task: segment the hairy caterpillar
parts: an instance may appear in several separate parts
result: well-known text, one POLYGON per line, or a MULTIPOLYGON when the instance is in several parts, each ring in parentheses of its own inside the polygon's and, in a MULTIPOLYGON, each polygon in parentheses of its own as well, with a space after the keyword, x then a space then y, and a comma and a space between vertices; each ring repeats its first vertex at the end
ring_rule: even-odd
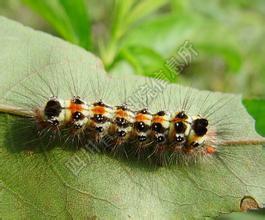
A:
POLYGON ((192 162, 197 161, 201 158, 207 158, 217 153, 220 145, 233 144, 233 140, 238 142, 237 137, 242 141, 240 134, 242 128, 237 118, 237 110, 242 111, 242 107, 237 102, 238 97, 233 95, 217 93, 212 93, 205 91, 200 92, 194 89, 167 84, 160 80, 145 79, 140 77, 141 81, 133 85, 125 82, 136 79, 128 75, 122 81, 120 77, 111 79, 103 74, 97 72, 96 66, 93 77, 84 78, 82 66, 79 72, 73 73, 70 65, 66 65, 62 68, 49 71, 45 76, 42 72, 35 70, 30 71, 36 74, 29 75, 23 82, 16 85, 15 91, 10 90, 5 99, 5 103, 21 103, 16 106, 12 105, 3 105, 0 110, 28 118, 35 126, 38 137, 47 136, 50 144, 59 139, 63 145, 71 143, 75 148, 96 146, 100 151, 109 152, 114 154, 121 153, 127 157, 131 155, 142 160, 155 161, 161 164, 176 164, 184 161, 192 162), (156 84, 157 93, 151 101, 149 95, 152 89, 136 98, 142 102, 137 103, 134 96, 141 86, 156 84), (235 111, 230 111, 230 105, 234 105, 235 111))
POLYGON ((1 210, 6 211, 2 218, 8 218, 14 213, 13 218, 38 216, 58 218, 73 217, 86 219, 94 216, 105 219, 130 218, 134 219, 147 218, 165 219, 186 218, 205 218, 205 216, 216 216, 220 213, 239 209, 241 199, 246 196, 254 197, 261 207, 264 200, 264 167, 262 146, 252 146, 263 141, 254 131, 254 123, 242 105, 239 96, 195 90, 138 77, 126 76, 105 77, 104 72, 94 56, 82 50, 47 35, 38 33, 30 34, 9 23, 2 28, 7 27, 12 36, 1 40, 3 49, 16 44, 16 49, 12 50, 7 49, 2 55, 1 72, 0 102, 1 120, 1 193, 2 197, 1 210), (200 115, 208 120, 207 143, 215 144, 217 151, 213 154, 201 154, 200 151, 182 152, 162 151, 159 145, 142 145, 135 139, 127 144, 104 144, 106 136, 99 142, 87 139, 83 132, 72 133, 71 126, 56 130, 45 128, 38 129, 34 109, 44 109, 52 95, 63 101, 72 99, 76 95, 90 105, 101 100, 112 107, 127 103, 128 109, 135 111, 147 108, 150 113, 155 114, 162 110, 174 114, 182 110, 190 117, 200 115), (171 167, 154 166, 157 162, 164 165, 172 164, 171 167), (203 161, 203 164, 196 163, 193 167, 189 162, 203 161), (151 91, 159 91, 150 96, 151 91), (188 166, 180 167, 181 163, 188 166), (123 156, 124 160, 116 157, 123 156), (105 153, 98 153, 97 149, 105 153), (149 164, 141 164, 145 161, 149 164))

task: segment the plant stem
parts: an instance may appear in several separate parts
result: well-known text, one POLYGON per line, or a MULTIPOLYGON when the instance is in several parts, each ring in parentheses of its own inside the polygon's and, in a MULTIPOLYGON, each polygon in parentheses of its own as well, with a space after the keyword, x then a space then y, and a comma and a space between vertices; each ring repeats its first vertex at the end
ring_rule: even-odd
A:
POLYGON ((6 105, 0 104, 0 112, 3 113, 7 113, 13 115, 25 117, 34 117, 35 115, 35 113, 34 112, 29 110, 25 110, 21 108, 9 105, 6 105))
POLYGON ((260 137, 262 138, 252 139, 239 140, 233 141, 234 140, 224 141, 218 145, 224 146, 231 145, 260 145, 265 144, 265 138, 264 138, 260 137))

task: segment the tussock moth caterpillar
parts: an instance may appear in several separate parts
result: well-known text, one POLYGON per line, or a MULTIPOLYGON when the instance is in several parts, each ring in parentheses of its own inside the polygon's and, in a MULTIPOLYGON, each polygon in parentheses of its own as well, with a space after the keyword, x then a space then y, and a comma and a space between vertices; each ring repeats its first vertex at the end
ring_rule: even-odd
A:
MULTIPOLYGON (((76 148, 85 146, 89 148, 90 143, 96 144, 101 151, 141 159, 165 165, 192 162, 196 162, 203 158, 207 158, 218 153, 218 148, 222 145, 233 144, 233 142, 247 142, 247 136, 242 139, 240 135, 242 128, 242 121, 237 120, 238 111, 244 111, 240 103, 233 104, 238 101, 238 97, 233 95, 207 92, 170 84, 163 87, 163 91, 159 92, 151 100, 148 91, 140 96, 141 103, 137 103, 134 99, 127 101, 128 97, 134 97, 134 91, 138 91, 150 81, 158 87, 163 81, 141 78, 140 83, 131 84, 125 83, 136 79, 130 76, 126 76, 123 81, 119 78, 110 78, 95 71, 93 77, 84 78, 81 70, 74 73, 68 64, 61 69, 55 69, 45 74, 37 71, 24 81, 16 86, 16 91, 12 91, 5 97, 6 103, 14 103, 18 100, 24 100, 18 108, 13 105, 2 105, 1 110, 28 118, 34 123, 39 136, 49 136, 49 144, 59 140, 63 145, 70 144, 76 148), (127 91, 121 94, 124 88, 127 91), (230 111, 232 106, 235 111, 230 111)), ((257 137, 257 144, 264 140, 257 137)), ((252 120, 248 117, 246 123, 252 120)))
MULTIPOLYGON (((254 123, 243 107, 238 96, 194 90, 175 85, 157 86, 157 81, 131 76, 109 78, 105 77, 102 69, 95 58, 88 53, 47 35, 36 33, 36 39, 22 30, 9 23, 8 31, 15 37, 1 40, 7 45, 16 43, 18 49, 9 52, 9 56, 2 60, 1 70, 3 86, 1 88, 1 111, 18 115, 13 117, 8 114, 1 114, 1 128, 2 138, 1 158, 2 175, 1 182, 3 201, 1 210, 7 210, 5 216, 9 217, 10 210, 18 216, 32 217, 35 213, 50 217, 78 216, 77 218, 87 218, 95 215, 99 218, 155 218, 159 219, 192 218, 210 216, 217 216, 220 212, 236 210, 243 196, 253 196, 260 204, 264 201, 263 170, 264 166, 261 146, 252 146, 263 141, 254 131, 254 123), (202 154, 198 151, 188 152, 163 150, 168 145, 158 144, 140 144, 132 135, 133 131, 121 126, 110 126, 109 134, 124 130, 129 134, 125 139, 109 141, 107 145, 103 144, 104 139, 113 135, 108 135, 100 141, 91 141, 81 128, 76 133, 73 125, 57 129, 38 129, 34 109, 43 110, 52 96, 57 98, 62 105, 78 96, 88 105, 101 101, 105 104, 115 108, 117 116, 124 116, 117 106, 125 106, 128 112, 128 120, 133 123, 135 113, 145 108, 154 116, 161 116, 164 121, 163 125, 166 129, 171 116, 183 111, 190 117, 200 116, 208 120, 205 144, 214 145, 215 149, 207 148, 208 154, 202 154), (91 149, 93 144, 100 151, 105 151, 108 155, 94 154, 79 148, 91 149), (189 166, 190 162, 205 161, 202 165, 189 166), (172 164, 172 167, 153 166, 156 162, 163 165, 172 164), (27 207, 22 207, 19 198, 23 198, 27 207), (142 162, 149 161, 152 166, 145 166, 142 162), (54 52, 57 45, 66 45, 54 52), (113 156, 125 156, 123 161, 113 156), (151 92, 159 90, 154 95, 150 96, 151 92), (165 111, 165 116, 161 115, 159 111, 165 111), (51 198, 52 204, 47 202, 47 198, 51 198), (181 167, 176 164, 183 164, 188 166, 181 167), (5 75, 6 71, 14 76, 5 75), (140 162, 134 160, 135 156, 140 162)), ((154 133, 153 137, 167 136, 167 131, 154 133)), ((157 117, 153 122, 161 120, 157 117)), ((82 127, 82 120, 78 120, 82 127)))

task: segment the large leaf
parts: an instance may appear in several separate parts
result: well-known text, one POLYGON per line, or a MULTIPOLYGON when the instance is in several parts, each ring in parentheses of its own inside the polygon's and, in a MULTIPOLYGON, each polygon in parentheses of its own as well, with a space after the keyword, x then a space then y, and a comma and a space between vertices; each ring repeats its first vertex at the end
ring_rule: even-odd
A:
MULTIPOLYGON (((55 143, 49 148, 40 140, 34 140, 35 135, 24 120, 17 116, 11 116, 5 113, 0 115, 0 216, 4 219, 45 219, 54 218, 63 219, 67 218, 80 219, 184 219, 212 217, 239 210, 241 199, 245 196, 252 196, 261 207, 265 200, 265 189, 264 185, 265 177, 265 156, 260 145, 253 145, 254 140, 260 139, 254 129, 254 122, 241 104, 240 97, 218 93, 211 93, 183 88, 176 85, 169 85, 164 88, 165 97, 169 98, 168 109, 173 111, 177 110, 178 102, 188 90, 194 98, 190 114, 196 114, 201 103, 215 106, 217 112, 210 121, 223 119, 226 126, 236 132, 230 136, 228 141, 234 141, 238 146, 220 146, 219 155, 204 161, 187 166, 175 165, 167 167, 161 167, 148 164, 143 161, 137 161, 125 158, 115 158, 110 155, 81 150, 75 150, 75 145, 70 148, 64 148, 55 143), (222 100, 231 101, 222 107, 222 100), (207 102, 203 102, 208 95, 207 102)), ((0 22, 0 30, 2 52, 0 56, 0 101, 15 105, 37 101, 41 92, 46 91, 50 94, 46 83, 48 79, 51 86, 58 84, 60 97, 64 98, 72 96, 69 87, 73 83, 78 86, 78 90, 84 91, 88 94, 89 102, 94 101, 101 88, 112 93, 105 99, 108 103, 116 105, 122 101, 121 92, 126 89, 128 98, 141 86, 158 81, 127 75, 125 79, 110 79, 106 77, 100 61, 91 54, 77 47, 45 34, 37 32, 1 17, 0 22), (31 99, 26 98, 25 91, 31 94, 31 99), (72 76, 74 80, 70 81, 67 75, 72 76), (95 93, 90 91, 91 85, 95 93)), ((150 107, 152 111, 160 109, 163 105, 158 97, 150 107)))

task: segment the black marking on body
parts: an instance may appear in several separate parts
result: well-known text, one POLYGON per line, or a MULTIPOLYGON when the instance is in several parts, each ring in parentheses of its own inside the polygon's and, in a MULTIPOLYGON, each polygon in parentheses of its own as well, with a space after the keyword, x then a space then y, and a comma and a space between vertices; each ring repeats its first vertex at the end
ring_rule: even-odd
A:
POLYGON ((105 130, 104 129, 102 126, 96 126, 95 129, 96 132, 101 133, 105 130))
POLYGON ((127 106, 128 105, 122 105, 120 106, 116 106, 117 109, 121 109, 121 110, 125 111, 129 110, 127 106))
POLYGON ((175 139, 176 141, 176 142, 180 143, 184 141, 185 140, 184 137, 180 136, 181 135, 176 135, 175 139))
POLYGON ((49 123, 53 126, 55 126, 53 127, 59 126, 59 121, 57 119, 53 118, 51 119, 49 119, 48 122, 49 123))
POLYGON ((182 122, 176 122, 174 125, 174 126, 176 133, 185 133, 185 132, 187 128, 187 126, 182 122))
POLYGON ((101 101, 97 102, 96 102, 92 105, 95 106, 100 106, 105 107, 106 105, 101 101))
POLYGON ((101 100, 98 102, 93 103, 93 106, 99 106, 108 108, 112 109, 112 107, 106 104, 102 101, 101 100))
POLYGON ((122 138, 126 136, 127 135, 126 131, 122 130, 119 130, 117 133, 118 137, 122 138))
POLYGON ((78 111, 76 113, 75 111, 72 115, 72 118, 76 121, 83 120, 85 118, 84 114, 78 111))
POLYGON ((163 116, 167 113, 164 111, 159 111, 156 115, 161 116, 163 116))
POLYGON ((140 122, 136 122, 135 121, 134 126, 138 132, 147 132, 149 128, 149 126, 143 122, 141 120, 140 122))
POLYGON ((189 117, 184 113, 186 112, 182 111, 178 113, 175 117, 176 118, 182 119, 186 119, 189 117))
POLYGON ((118 127, 125 128, 129 127, 130 125, 129 121, 124 118, 118 117, 115 119, 115 123, 118 127))
POLYGON ((109 121, 109 119, 103 115, 101 114, 95 114, 92 118, 91 116, 91 120, 95 122, 96 123, 103 124, 108 121, 109 121))
POLYGON ((138 140, 139 142, 143 142, 147 140, 147 136, 145 135, 138 135, 138 140))
POLYGON ((81 129, 83 126, 80 124, 74 124, 74 129, 81 129))
POLYGON ((200 144, 196 142, 192 142, 191 145, 191 146, 195 148, 199 147, 200 144))
POLYGON ((145 108, 141 110, 136 113, 146 114, 150 114, 149 115, 151 114, 149 113, 147 108, 145 108))
POLYGON ((166 138, 164 134, 159 134, 161 135, 157 135, 155 138, 156 142, 159 143, 164 143, 166 140, 166 138))
POLYGON ((159 133, 164 133, 166 129, 165 129, 161 123, 153 123, 151 127, 152 130, 159 133))
POLYGON ((72 102, 75 104, 80 104, 80 105, 85 103, 79 98, 81 97, 76 97, 74 98, 73 98, 72 102))

